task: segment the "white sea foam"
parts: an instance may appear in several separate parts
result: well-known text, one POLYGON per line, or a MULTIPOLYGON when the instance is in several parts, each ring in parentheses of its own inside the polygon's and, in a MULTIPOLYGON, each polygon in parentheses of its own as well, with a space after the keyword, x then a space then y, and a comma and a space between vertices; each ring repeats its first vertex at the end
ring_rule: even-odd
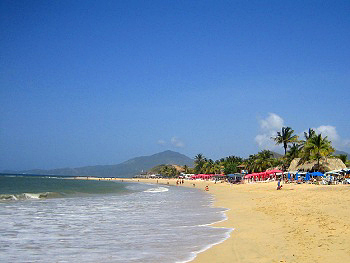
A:
POLYGON ((40 194, 29 193, 25 193, 23 194, 24 198, 25 199, 40 199, 40 194))
POLYGON ((195 259, 198 254, 203 252, 209 249, 214 246, 219 244, 223 242, 230 237, 231 232, 235 229, 234 228, 230 228, 227 230, 229 230, 226 234, 224 238, 223 238, 217 242, 210 244, 201 249, 200 250, 191 252, 191 254, 188 259, 187 259, 183 261, 178 261, 175 263, 186 263, 191 261, 195 259))
POLYGON ((169 191, 169 189, 165 187, 160 187, 156 188, 153 188, 145 190, 144 192, 151 193, 156 193, 165 192, 169 191))
MULTIPOLYGON (((194 258, 199 253, 223 241, 229 237, 232 229, 215 227, 210 224, 226 219, 225 209, 213 207, 211 198, 207 193, 194 189, 153 185, 153 188, 148 185, 135 187, 131 193, 125 194, 82 196, 71 198, 47 198, 42 202, 0 202, 0 208, 2 212, 2 223, 0 227, 0 245, 3 253, 0 253, 0 262, 85 262, 128 263, 141 262, 145 263, 162 262, 187 262, 194 258)), ((26 197, 37 199, 39 195, 28 193, 26 197)))

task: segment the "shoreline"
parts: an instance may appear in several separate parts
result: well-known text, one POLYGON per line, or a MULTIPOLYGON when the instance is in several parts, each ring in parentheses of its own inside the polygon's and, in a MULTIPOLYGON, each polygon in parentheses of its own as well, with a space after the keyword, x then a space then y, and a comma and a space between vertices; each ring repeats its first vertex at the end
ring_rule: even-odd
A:
MULTIPOLYGON (((179 186, 189 187, 193 188, 193 182, 195 187, 204 191, 206 185, 210 186, 208 192, 214 196, 213 206, 229 209, 225 212, 227 219, 210 225, 216 227, 233 228, 228 238, 217 244, 213 244, 203 251, 199 251, 194 259, 188 262, 198 263, 221 262, 280 262, 313 262, 347 262, 350 258, 350 211, 348 207, 350 200, 350 185, 336 185, 326 186, 307 184, 284 184, 282 190, 276 191, 276 182, 233 185, 226 183, 216 183, 209 181, 199 181, 185 180, 184 184, 179 186)), ((157 184, 170 185, 176 185, 176 179, 142 179, 118 178, 119 181, 157 184)))

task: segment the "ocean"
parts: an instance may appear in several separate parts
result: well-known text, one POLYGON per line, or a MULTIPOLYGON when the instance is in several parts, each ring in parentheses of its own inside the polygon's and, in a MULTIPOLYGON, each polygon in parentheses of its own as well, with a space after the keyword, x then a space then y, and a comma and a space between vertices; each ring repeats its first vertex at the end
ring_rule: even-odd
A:
POLYGON ((213 207, 213 196, 196 189, 182 187, 111 181, 83 180, 75 180, 64 178, 32 177, 21 176, 0 176, 0 213, 1 217, 0 232, 0 262, 145 262, 187 262, 191 260, 200 252, 228 238, 232 230, 227 228, 215 228, 210 225, 218 221, 225 220, 225 209, 213 207))

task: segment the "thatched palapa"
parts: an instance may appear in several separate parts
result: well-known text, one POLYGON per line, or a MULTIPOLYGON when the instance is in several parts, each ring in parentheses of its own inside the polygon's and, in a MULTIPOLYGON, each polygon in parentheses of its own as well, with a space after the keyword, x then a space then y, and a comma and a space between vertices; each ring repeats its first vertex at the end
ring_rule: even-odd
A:
POLYGON ((302 171, 320 170, 325 172, 334 170, 338 170, 345 169, 346 165, 338 158, 322 158, 320 161, 320 167, 321 168, 317 169, 317 161, 310 161, 303 164, 298 165, 300 158, 295 158, 291 163, 289 168, 288 171, 293 171, 304 170, 302 171))

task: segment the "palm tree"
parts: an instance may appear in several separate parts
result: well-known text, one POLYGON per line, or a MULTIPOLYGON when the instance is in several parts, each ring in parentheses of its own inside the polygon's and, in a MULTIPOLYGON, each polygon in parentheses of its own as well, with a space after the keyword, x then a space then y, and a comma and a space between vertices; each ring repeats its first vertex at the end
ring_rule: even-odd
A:
POLYGON ((194 157, 195 161, 194 160, 195 166, 195 171, 196 173, 200 173, 201 170, 203 166, 206 161, 206 158, 202 155, 204 154, 199 153, 201 154, 198 154, 194 157))
POLYGON ((289 151, 287 153, 287 157, 292 160, 299 157, 301 145, 296 143, 292 143, 294 144, 287 146, 289 147, 289 151))
POLYGON ((308 154, 310 157, 310 159, 317 160, 317 166, 319 169, 320 158, 330 156, 331 153, 335 151, 327 137, 322 138, 322 134, 317 134, 319 135, 315 135, 308 139, 304 147, 304 152, 308 154))
POLYGON ((287 148, 289 143, 298 142, 298 137, 297 135, 293 135, 294 131, 291 127, 282 127, 282 128, 281 132, 277 132, 277 136, 272 138, 276 143, 277 144, 283 144, 283 146, 286 156, 287 148))
POLYGON ((245 162, 247 166, 247 169, 251 172, 260 172, 264 171, 269 168, 273 166, 274 166, 275 159, 271 157, 273 156, 273 155, 271 151, 267 150, 263 150, 257 154, 251 155, 249 157, 245 162))
POLYGON ((315 135, 316 135, 315 129, 314 131, 312 128, 309 128, 308 132, 304 132, 304 136, 306 141, 315 135))
POLYGON ((188 172, 188 166, 186 165, 183 166, 184 172, 186 175, 188 172))
POLYGON ((300 142, 301 142, 299 155, 300 159, 298 163, 298 165, 302 164, 309 160, 310 160, 310 151, 304 151, 304 148, 308 140, 315 136, 316 136, 316 131, 311 128, 309 128, 308 132, 304 132, 304 136, 305 140, 301 140, 300 142))
POLYGON ((246 161, 247 168, 250 172, 254 172, 255 170, 255 160, 257 159, 257 155, 255 153, 254 155, 250 155, 248 159, 246 161))
POLYGON ((268 150, 263 150, 257 154, 257 157, 255 161, 255 168, 257 172, 261 172, 264 171, 272 166, 273 166, 273 160, 272 158, 273 154, 268 150))
POLYGON ((302 159, 304 155, 303 155, 301 150, 303 146, 302 145, 297 143, 293 143, 293 144, 288 146, 289 149, 286 155, 284 156, 283 161, 283 167, 287 168, 288 167, 289 167, 291 162, 296 158, 297 158, 301 157, 300 161, 302 159))

